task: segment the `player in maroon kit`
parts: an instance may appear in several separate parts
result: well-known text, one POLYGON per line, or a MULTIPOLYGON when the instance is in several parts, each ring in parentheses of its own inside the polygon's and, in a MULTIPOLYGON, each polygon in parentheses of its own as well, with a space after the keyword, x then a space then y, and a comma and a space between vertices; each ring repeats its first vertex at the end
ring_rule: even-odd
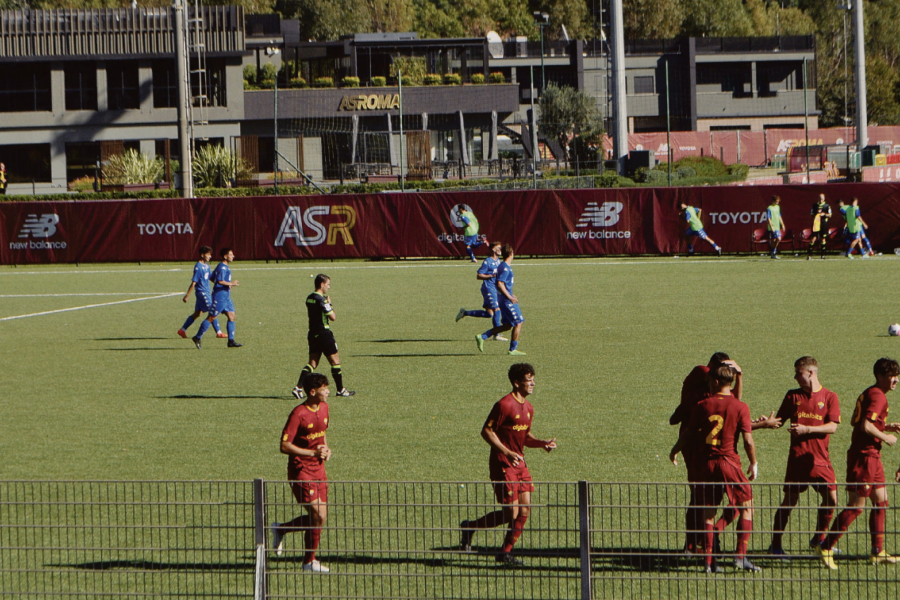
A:
POLYGON ((295 500, 309 513, 285 523, 273 522, 270 527, 277 555, 281 555, 283 538, 287 533, 303 530, 305 534, 305 554, 302 568, 306 571, 326 573, 330 570, 316 559, 315 555, 319 542, 321 530, 327 515, 328 484, 324 463, 331 458, 331 449, 327 446, 326 432, 329 420, 327 399, 329 395, 328 380, 323 374, 311 373, 304 378, 304 388, 307 400, 293 409, 283 430, 281 438, 281 452, 289 456, 288 467, 288 477, 295 500))
POLYGON ((555 438, 543 441, 531 435, 531 426, 534 416, 533 408, 526 398, 535 391, 534 368, 528 363, 515 363, 510 368, 507 375, 514 389, 494 405, 483 426, 482 436, 491 447, 489 470, 496 498, 504 509, 489 513, 474 521, 461 522, 461 548, 469 552, 475 530, 493 528, 508 524, 509 529, 505 537, 503 547, 496 557, 498 563, 520 566, 524 564, 522 560, 512 556, 512 549, 524 529, 530 510, 531 493, 534 489, 531 475, 524 460, 524 447, 542 448, 549 452, 556 448, 555 438))
POLYGON ((737 437, 743 435, 744 447, 750 462, 748 474, 753 481, 759 472, 752 432, 752 425, 748 406, 733 396, 731 388, 737 374, 731 366, 720 364, 712 367, 708 375, 710 396, 700 401, 693 412, 688 427, 670 452, 670 460, 677 465, 677 455, 692 439, 697 442, 693 450, 695 463, 694 474, 696 481, 698 506, 703 506, 706 570, 709 574, 723 572, 713 557, 714 540, 724 527, 727 519, 715 520, 717 507, 726 493, 732 507, 736 508, 739 515, 735 567, 749 571, 761 571, 746 556, 752 525, 752 491, 743 473, 740 458, 736 451, 737 437))
POLYGON ((833 548, 842 535, 862 512, 868 498, 872 498, 875 506, 870 513, 870 526, 872 546, 870 561, 875 564, 898 562, 896 558, 888 554, 883 548, 886 510, 888 502, 880 450, 883 442, 892 447, 897 441, 896 436, 884 432, 900 432, 900 423, 886 423, 889 410, 886 393, 896 388, 900 377, 900 364, 890 358, 882 358, 875 362, 873 370, 876 382, 859 396, 851 421, 853 428, 850 447, 847 453, 847 472, 848 508, 842 510, 833 524, 830 532, 818 549, 824 563, 829 569, 837 570, 833 557, 833 548))
POLYGON ((798 503, 800 494, 806 491, 810 485, 820 494, 821 500, 817 521, 816 533, 810 541, 810 546, 815 549, 821 545, 828 531, 837 503, 836 475, 829 457, 829 435, 835 432, 840 421, 840 409, 837 395, 820 384, 818 377, 818 365, 815 357, 805 356, 794 362, 795 373, 794 378, 801 387, 787 392, 777 413, 778 422, 774 427, 781 427, 790 419, 791 441, 781 504, 774 517, 773 535, 769 553, 780 558, 786 556, 782 543, 784 532, 792 510, 798 503))
MULTIPOLYGON (((699 402, 709 396, 709 383, 707 377, 711 367, 721 364, 727 364, 735 370, 735 383, 732 393, 739 401, 742 396, 742 370, 725 352, 716 352, 711 357, 707 365, 699 365, 693 368, 682 384, 680 404, 670 417, 670 425, 680 424, 679 437, 683 434, 690 421, 693 410, 699 402)), ((686 443, 682 450, 687 471, 690 492, 688 509, 686 513, 685 524, 687 535, 684 549, 686 553, 694 553, 703 542, 702 527, 702 510, 697 508, 696 488, 693 484, 696 480, 694 472, 694 457, 693 450, 696 444, 686 443)))

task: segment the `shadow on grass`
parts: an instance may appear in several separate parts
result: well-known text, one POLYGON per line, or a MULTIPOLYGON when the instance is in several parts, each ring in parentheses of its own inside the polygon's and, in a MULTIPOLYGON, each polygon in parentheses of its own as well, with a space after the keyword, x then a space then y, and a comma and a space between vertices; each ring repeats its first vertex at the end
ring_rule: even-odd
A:
POLYGON ((195 348, 181 347, 140 347, 136 348, 110 348, 96 349, 94 350, 111 351, 157 351, 186 350, 195 350, 195 348))
POLYGON ((133 341, 156 340, 170 340, 173 338, 167 337, 118 337, 114 338, 82 338, 82 341, 133 341))
POLYGON ((164 396, 157 396, 156 399, 209 399, 213 400, 222 399, 273 399, 278 400, 287 399, 289 395, 281 396, 271 396, 249 395, 233 395, 229 396, 215 395, 182 394, 181 394, 180 395, 164 396))
POLYGON ((454 342, 460 340, 448 339, 382 339, 378 340, 364 340, 373 343, 416 343, 439 342, 454 342))
POLYGON ((164 562, 135 559, 129 560, 114 560, 67 564, 51 564, 46 566, 101 571, 117 569, 135 570, 168 571, 178 570, 183 571, 255 571, 255 562, 248 558, 247 562, 237 563, 222 562, 218 563, 204 563, 164 562))
POLYGON ((395 358, 435 357, 470 357, 476 355, 472 353, 459 354, 461 353, 422 353, 420 354, 373 354, 369 355, 365 354, 351 355, 355 358, 360 357, 395 358))

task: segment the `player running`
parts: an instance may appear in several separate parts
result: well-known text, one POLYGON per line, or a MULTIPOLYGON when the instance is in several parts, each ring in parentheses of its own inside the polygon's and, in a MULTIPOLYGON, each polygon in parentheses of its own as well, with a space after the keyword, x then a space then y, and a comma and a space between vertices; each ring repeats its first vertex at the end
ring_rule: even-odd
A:
MULTIPOLYGON (((832 525, 830 532, 818 549, 823 562, 829 569, 837 570, 833 548, 855 519, 863 513, 867 498, 871 498, 875 506, 870 513, 870 525, 872 548, 869 560, 874 564, 896 563, 897 559, 884 551, 885 516, 888 503, 884 472, 881 457, 882 442, 892 446, 896 444, 898 438, 887 432, 900 433, 900 423, 886 423, 889 410, 886 393, 895 389, 900 379, 900 366, 894 359, 880 358, 873 367, 876 383, 864 391, 858 398, 851 422, 853 429, 850 447, 847 452, 847 474, 848 508, 842 510, 832 525)), ((900 469, 895 477, 900 482, 900 469)))
POLYGON ((784 234, 786 228, 783 220, 781 216, 780 199, 779 195, 772 195, 772 204, 768 206, 766 213, 767 226, 769 238, 770 252, 771 259, 781 259, 777 254, 777 248, 784 234))
MULTIPOLYGON (((195 264, 192 277, 191 283, 182 301, 186 304, 192 290, 195 294, 195 312, 188 317, 177 333, 182 338, 187 338, 186 331, 202 313, 209 313, 212 307, 212 297, 210 287, 210 269, 209 265, 212 255, 212 249, 208 246, 202 246, 199 250, 200 260, 195 264)), ((213 319, 212 324, 218 337, 226 337, 220 330, 217 320, 213 319)))
POLYGON ((852 205, 846 205, 843 201, 839 201, 839 210, 846 220, 845 241, 848 246, 844 256, 850 259, 854 259, 852 253, 854 248, 858 248, 863 258, 868 258, 868 254, 863 251, 861 243, 862 238, 859 208, 852 205))
POLYGON ((329 423, 329 411, 327 401, 329 394, 328 380, 323 374, 311 373, 304 380, 306 401, 293 409, 282 432, 280 450, 282 454, 288 455, 288 480, 297 503, 304 507, 308 513, 285 523, 273 522, 270 526, 272 545, 279 557, 283 551, 283 539, 286 534, 296 531, 305 531, 305 552, 302 570, 327 574, 331 570, 316 560, 315 555, 320 542, 321 529, 327 517, 328 484, 324 463, 331 458, 332 453, 327 443, 326 433, 329 423))
POLYGON ((714 541, 723 530, 726 522, 725 518, 715 521, 716 509, 726 493, 732 506, 739 512, 735 565, 738 569, 756 572, 762 570, 748 560, 746 554, 752 527, 752 489, 743 473, 740 458, 736 450, 738 436, 743 435, 744 448, 750 462, 747 472, 751 481, 756 479, 758 471, 756 451, 751 432, 752 425, 748 406, 732 395, 731 386, 735 379, 735 370, 726 365, 713 366, 708 375, 711 395, 698 403, 693 412, 689 426, 670 452, 670 460, 677 465, 677 455, 693 438, 697 440, 695 460, 698 486, 698 504, 704 507, 705 551, 706 573, 722 573, 713 556, 714 541))
POLYGON ((306 307, 308 312, 309 328, 308 336, 309 356, 309 362, 302 370, 297 384, 292 391, 292 395, 300 401, 304 398, 304 379, 314 372, 323 354, 331 366, 331 373, 338 391, 336 395, 342 397, 354 396, 355 391, 347 390, 343 384, 343 379, 337 345, 329 324, 337 319, 329 297, 327 293, 330 288, 330 277, 320 274, 315 277, 314 283, 316 290, 306 298, 306 307))
POLYGON ((525 563, 512 555, 512 549, 522 532, 530 512, 531 494, 534 490, 532 479, 524 458, 524 448, 544 448, 548 453, 557 447, 555 439, 541 440, 530 434, 535 412, 527 398, 535 391, 534 368, 528 363, 516 363, 509 368, 508 377, 513 387, 512 391, 495 403, 484 424, 481 435, 491 448, 489 463, 489 471, 496 499, 503 506, 502 510, 493 511, 473 521, 465 520, 461 522, 461 550, 470 551, 473 537, 476 530, 509 525, 501 550, 496 556, 496 561, 503 564, 520 566, 525 563))
POLYGON ((696 208, 687 204, 683 201, 680 206, 684 218, 688 224, 688 228, 684 233, 688 246, 688 252, 692 257, 695 253, 693 242, 694 237, 704 240, 711 244, 716 252, 721 256, 722 252, 722 248, 716 244, 712 238, 709 238, 703 228, 703 224, 701 220, 702 209, 696 208))
POLYGON ((459 210, 458 215, 465 225, 464 232, 464 241, 466 245, 466 250, 472 262, 476 264, 477 260, 474 254, 474 249, 483 244, 478 234, 479 230, 479 223, 473 212, 467 206, 462 206, 459 210))
POLYGON ((869 256, 877 256, 868 237, 867 233, 869 226, 863 219, 861 216, 859 206, 859 200, 855 196, 852 200, 852 206, 856 208, 856 217, 860 224, 861 244, 865 249, 865 253, 869 256))
MULTIPOLYGON (((501 252, 502 242, 496 241, 490 244, 490 254, 483 262, 477 273, 476 278, 482 281, 481 288, 483 299, 483 310, 476 310, 468 311, 464 308, 460 309, 456 317, 456 323, 466 316, 484 318, 491 318, 495 328, 501 325, 501 317, 497 295, 496 278, 497 271, 502 260, 501 252)), ((498 334, 492 338, 498 341, 509 341, 504 337, 498 334)))
POLYGON ((818 240, 820 246, 820 253, 821 259, 825 258, 828 236, 828 222, 832 216, 832 210, 830 206, 827 202, 824 194, 819 194, 818 201, 812 205, 811 214, 813 221, 811 229, 811 235, 807 252, 807 259, 810 260, 813 247, 818 240))
POLYGON ((517 296, 513 295, 514 275, 511 267, 514 257, 514 248, 509 244, 503 244, 501 251, 502 260, 497 270, 496 281, 497 289, 500 295, 498 298, 501 317, 501 324, 492 328, 481 334, 476 334, 475 338, 479 352, 484 352, 484 342, 490 337, 511 329, 512 333, 508 354, 515 356, 522 356, 526 354, 518 350, 518 341, 524 319, 519 308, 517 296))
POLYGON ((837 395, 820 384, 818 377, 818 363, 814 357, 805 356, 796 360, 794 378, 800 387, 787 392, 777 413, 778 421, 774 428, 782 427, 789 419, 791 440, 781 504, 774 517, 773 536, 768 552, 774 556, 785 557, 782 540, 791 512, 798 502, 800 494, 806 491, 811 484, 821 498, 817 519, 816 532, 810 541, 810 547, 817 549, 825 539, 837 502, 836 475, 829 456, 829 440, 840 422, 840 407, 837 395))
MULTIPOLYGON (((214 319, 221 313, 225 314, 228 320, 226 326, 228 339, 227 348, 237 348, 243 345, 235 341, 235 310, 230 293, 232 288, 239 285, 238 281, 231 281, 231 274, 230 265, 235 259, 233 249, 226 247, 220 251, 222 260, 213 271, 212 278, 214 283, 213 290, 213 304, 209 318, 214 319)), ((199 343, 199 339, 202 335, 204 329, 201 324, 201 330, 198 334, 195 343, 199 343)))

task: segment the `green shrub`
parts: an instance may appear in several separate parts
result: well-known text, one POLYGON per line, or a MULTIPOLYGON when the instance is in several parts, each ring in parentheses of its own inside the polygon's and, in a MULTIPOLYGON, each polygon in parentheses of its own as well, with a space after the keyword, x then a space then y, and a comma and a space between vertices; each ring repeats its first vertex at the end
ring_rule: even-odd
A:
POLYGON ((274 80, 278 73, 278 69, 275 65, 271 63, 266 64, 262 65, 260 80, 274 80))
POLYGON ((749 166, 743 164, 737 163, 728 166, 727 168, 728 174, 734 177, 738 180, 746 180, 749 173, 749 166))
POLYGON ((402 73, 403 77, 410 77, 411 80, 409 84, 404 80, 402 85, 421 85, 424 78, 427 72, 426 62, 424 57, 406 57, 398 56, 392 58, 392 63, 390 67, 390 75, 396 79, 398 73, 402 73))
POLYGON ((259 82, 258 87, 261 89, 274 89, 275 85, 275 79, 264 79, 259 82))
POLYGON ((245 65, 243 68, 243 79, 251 85, 255 85, 257 82, 257 71, 255 67, 251 65, 245 65))
POLYGON ((681 159, 674 164, 675 168, 686 167, 690 167, 694 169, 698 177, 715 177, 728 175, 728 171, 725 165, 719 160, 713 157, 707 157, 689 156, 681 159))
POLYGON ((123 154, 111 156, 102 168, 102 173, 105 184, 150 184, 162 180, 164 175, 164 164, 161 158, 152 158, 135 150, 127 150, 123 154))
POLYGON ((691 167, 685 166, 676 168, 675 171, 679 179, 684 178, 696 177, 697 175, 696 171, 691 167))
POLYGON ((426 74, 423 79, 423 84, 427 86, 431 86, 440 85, 442 80, 441 75, 437 74, 426 74))
POLYGON ((341 87, 355 88, 360 86, 360 78, 351 76, 346 76, 341 79, 341 87))
POLYGON ((230 150, 222 146, 214 145, 208 145, 203 147, 193 155, 192 170, 193 179, 195 187, 214 187, 219 185, 220 175, 227 187, 231 179, 249 177, 249 167, 230 150))
POLYGON ((602 188, 612 188, 619 187, 619 178, 616 172, 612 170, 607 170, 602 175, 595 177, 595 186, 602 188))
POLYGON ((645 183, 649 182, 649 169, 643 167, 639 167, 635 172, 633 178, 635 182, 641 183, 645 183))
POLYGON ((401 79, 400 83, 404 86, 411 86, 415 85, 415 83, 413 77, 404 75, 401 79))
POLYGON ((475 73, 469 78, 472 84, 480 85, 485 83, 485 77, 483 73, 475 73))
POLYGON ((290 80, 290 86, 298 88, 304 88, 308 87, 308 83, 305 79, 301 77, 297 77, 290 80))
POLYGON ((462 81, 460 75, 455 73, 448 73, 443 75, 443 83, 446 85, 460 85, 462 81))
POLYGON ((329 88, 334 87, 334 82, 332 77, 318 77, 313 79, 313 87, 318 88, 329 88))
POLYGON ((371 84, 376 87, 382 87, 386 86, 387 82, 386 77, 380 76, 375 76, 371 78, 371 84))
POLYGON ((495 84, 500 84, 505 83, 505 75, 501 72, 492 72, 489 76, 490 83, 495 84))

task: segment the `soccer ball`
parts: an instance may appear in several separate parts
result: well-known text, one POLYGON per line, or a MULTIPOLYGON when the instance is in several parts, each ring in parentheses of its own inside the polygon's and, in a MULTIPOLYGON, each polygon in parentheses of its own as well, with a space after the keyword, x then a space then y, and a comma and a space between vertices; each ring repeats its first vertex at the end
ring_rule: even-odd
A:
POLYGON ((896 336, 900 335, 900 324, 896 323, 889 326, 888 332, 890 336, 896 336))

